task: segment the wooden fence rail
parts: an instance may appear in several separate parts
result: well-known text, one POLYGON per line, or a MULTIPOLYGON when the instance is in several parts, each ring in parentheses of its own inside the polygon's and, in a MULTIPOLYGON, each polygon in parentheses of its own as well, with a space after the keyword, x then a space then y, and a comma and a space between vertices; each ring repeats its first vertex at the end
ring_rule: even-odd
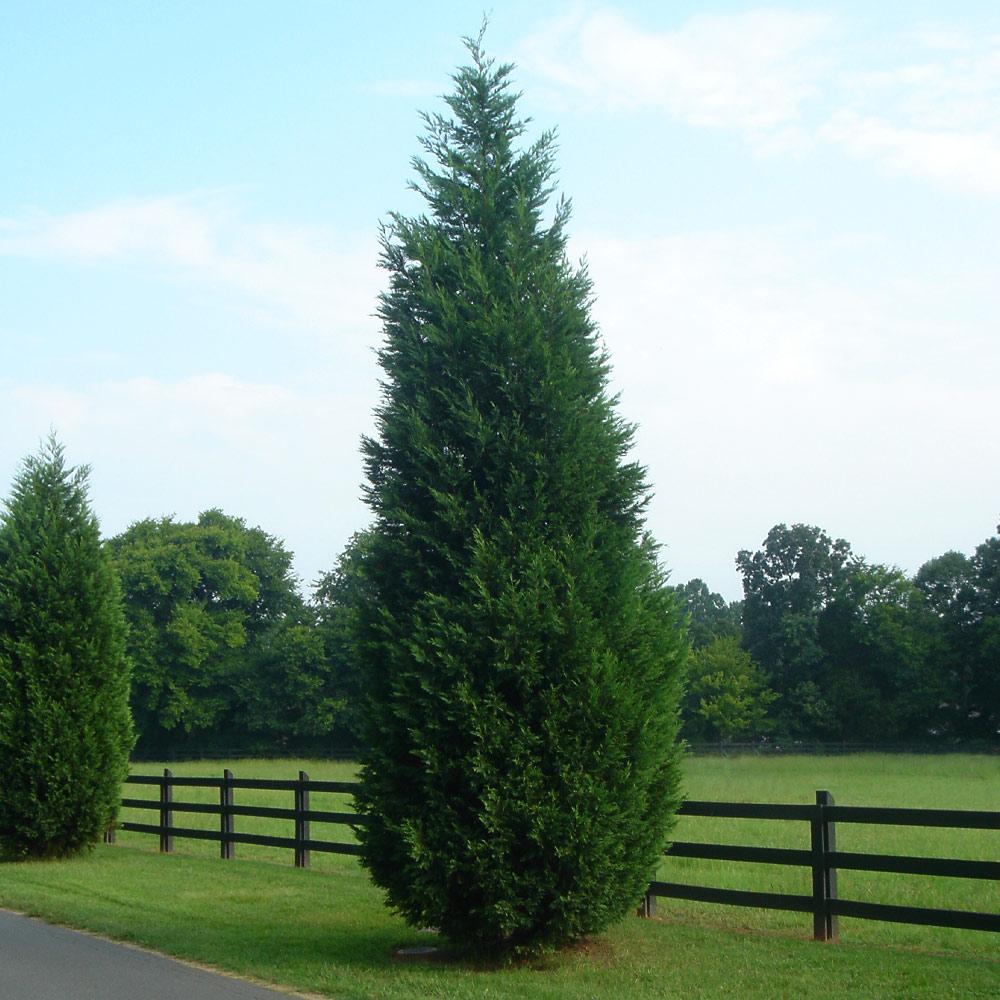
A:
MULTIPOLYGON (((158 823, 121 822, 116 826, 119 830, 159 835, 161 852, 172 852, 175 837, 219 841, 222 859, 234 859, 236 843, 292 849, 297 867, 309 867, 311 851, 355 855, 361 854, 358 844, 311 839, 311 822, 353 826, 365 825, 366 817, 352 813, 310 809, 310 792, 329 792, 352 793, 357 783, 310 780, 305 771, 300 771, 298 780, 238 779, 226 768, 222 778, 174 776, 168 767, 161 776, 131 775, 125 779, 129 785, 159 786, 159 799, 122 797, 123 808, 158 811, 158 823), (236 817, 248 817, 290 820, 294 821, 294 837, 282 837, 236 832, 236 817), (288 791, 293 793, 293 808, 236 805, 234 792, 238 789, 247 789, 288 791), (179 827, 174 824, 174 813, 216 814, 220 820, 218 830, 179 827), (219 788, 219 803, 179 801, 172 796, 177 787, 219 788)), ((105 835, 106 842, 114 842, 114 830, 105 835)))
MULTIPOLYGON (((826 942, 838 938, 838 916, 885 921, 1000 932, 1000 914, 884 904, 839 898, 837 888, 837 870, 852 870, 991 880, 1000 884, 1000 862, 845 852, 836 849, 836 823, 1000 830, 1000 812, 983 811, 837 806, 828 791, 817 791, 814 805, 685 801, 678 812, 683 816, 808 822, 811 840, 808 850, 675 841, 666 851, 666 856, 804 867, 812 872, 812 889, 809 895, 729 889, 652 880, 639 913, 651 917, 660 897, 808 913, 812 915, 814 939, 826 942)), ((165 768, 162 776, 130 775, 127 784, 158 787, 158 799, 123 797, 123 807, 157 812, 158 823, 119 822, 117 829, 159 836, 160 851, 172 852, 175 837, 218 841, 222 859, 233 859, 237 843, 292 849, 297 867, 309 867, 311 851, 360 855, 358 844, 312 838, 311 823, 362 826, 368 821, 363 814, 311 809, 310 793, 354 793, 356 782, 314 781, 302 770, 297 780, 238 779, 226 768, 222 777, 182 777, 165 768), (240 833, 236 830, 236 817, 268 818, 294 821, 293 837, 240 833), (288 791, 293 794, 293 808, 237 805, 234 792, 239 789, 288 791), (185 812, 218 815, 219 830, 174 826, 174 814, 185 812), (219 804, 179 801, 173 797, 174 788, 218 788, 219 804)), ((104 840, 114 843, 114 829, 109 829, 104 840)))

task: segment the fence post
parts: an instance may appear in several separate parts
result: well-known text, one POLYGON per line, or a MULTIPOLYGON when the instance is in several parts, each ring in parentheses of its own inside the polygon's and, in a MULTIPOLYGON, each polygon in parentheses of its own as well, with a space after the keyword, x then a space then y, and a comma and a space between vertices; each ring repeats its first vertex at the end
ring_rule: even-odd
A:
POLYGON ((647 891, 637 910, 636 915, 641 918, 652 918, 656 916, 657 909, 656 900, 656 896, 647 891))
POLYGON ((168 768, 164 768, 163 777, 163 782, 160 786, 160 808, 159 812, 160 840, 159 849, 161 853, 171 853, 173 849, 173 837, 169 830, 173 824, 172 811, 170 807, 172 800, 172 771, 168 768))
POLYGON ((837 917, 830 912, 829 901, 837 899, 836 869, 830 866, 829 854, 835 850, 835 824, 826 817, 826 807, 834 805, 834 798, 828 791, 818 790, 816 794, 816 808, 811 824, 812 882, 814 940, 825 941, 837 940, 838 933, 837 917))
POLYGON ((235 845, 230 838, 235 832, 234 816, 231 811, 234 804, 233 789, 231 783, 233 776, 232 770, 225 768, 220 787, 220 825, 221 837, 220 848, 221 858, 226 860, 233 859, 235 854, 235 845))
POLYGON ((310 800, 308 784, 310 776, 304 771, 300 770, 298 782, 294 795, 295 827, 294 837, 296 842, 295 847, 295 867, 306 868, 310 866, 310 850, 303 845, 310 839, 310 821, 305 815, 310 809, 310 800))
MULTIPOLYGON (((832 866, 830 855, 836 851, 836 827, 835 822, 827 818, 825 808, 822 808, 823 818, 822 824, 824 867, 824 892, 826 903, 826 913, 825 928, 828 941, 836 941, 839 933, 838 917, 830 911, 829 902, 837 899, 837 869, 832 866)), ((817 792, 817 804, 823 807, 832 807, 835 803, 832 795, 827 791, 817 792)))

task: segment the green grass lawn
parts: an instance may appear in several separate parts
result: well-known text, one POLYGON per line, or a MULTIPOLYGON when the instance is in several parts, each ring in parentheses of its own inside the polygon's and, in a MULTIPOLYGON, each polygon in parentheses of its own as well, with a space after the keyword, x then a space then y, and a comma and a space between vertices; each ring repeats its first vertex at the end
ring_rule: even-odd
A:
MULTIPOLYGON (((293 869, 290 851, 237 845, 237 861, 221 862, 216 844, 179 839, 174 856, 159 856, 154 837, 121 832, 118 843, 71 862, 6 864, 0 868, 0 904, 264 980, 335 997, 736 997, 1000 997, 1000 935, 842 919, 838 945, 812 943, 809 916, 659 900, 659 920, 629 918, 589 945, 523 968, 483 969, 458 961, 403 966, 391 957, 395 947, 434 943, 434 936, 409 929, 382 906, 381 899, 353 858, 314 854, 311 871, 293 869)), ((835 758, 692 758, 686 764, 686 791, 691 798, 743 801, 811 802, 816 788, 828 788, 840 804, 917 806, 977 809, 1000 807, 1000 759, 992 757, 855 756, 835 758)), ((993 883, 842 872, 842 897, 999 911, 1000 887, 993 883)), ((1000 858, 1000 833, 840 826, 837 837, 844 849, 991 859, 1000 858)), ((808 892, 808 874, 774 867, 665 859, 659 877, 715 885, 808 892)), ((678 827, 677 839, 788 846, 808 844, 806 823, 714 820, 690 817, 678 827)), ((238 777, 295 777, 300 766, 314 778, 350 780, 350 764, 260 760, 228 763, 238 777)), ((238 803, 290 805, 290 793, 236 791, 238 803)), ((238 829, 290 835, 290 822, 240 819, 238 829)), ((172 765, 176 774, 221 774, 222 762, 172 765)), ((344 797, 313 795, 316 809, 348 808, 344 797)), ((186 813, 174 822, 211 827, 215 818, 186 813)), ((176 797, 211 802, 211 790, 184 789, 176 797)), ((340 839, 346 828, 315 826, 313 836, 340 839)), ((162 766, 142 764, 134 771, 155 774, 162 766)), ((136 798, 154 791, 128 786, 136 798)))
MULTIPOLYGON (((816 790, 829 790, 839 805, 1000 810, 1000 757, 972 755, 900 755, 860 754, 840 757, 700 757, 687 760, 686 789, 689 798, 728 801, 814 803, 816 790)), ((841 898, 883 903, 1000 913, 1000 883, 977 880, 844 871, 838 873, 838 893, 841 898)), ((1000 861, 1000 831, 881 826, 841 823, 837 825, 837 848, 846 851, 1000 861)), ((731 888, 810 894, 812 877, 805 868, 664 858, 659 878, 731 888)), ((1000 954, 1000 935, 841 918, 842 940, 1000 954)), ((682 817, 674 836, 679 840, 800 848, 809 848, 809 827, 805 822, 742 820, 682 817)), ((743 928, 812 928, 810 915, 661 900, 659 906, 743 928)))

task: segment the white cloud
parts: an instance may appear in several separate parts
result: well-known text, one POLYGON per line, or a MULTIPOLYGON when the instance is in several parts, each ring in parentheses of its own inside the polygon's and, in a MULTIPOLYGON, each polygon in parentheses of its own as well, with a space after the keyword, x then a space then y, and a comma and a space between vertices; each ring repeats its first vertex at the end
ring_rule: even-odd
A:
POLYGON ((202 267, 210 263, 214 255, 213 226, 203 207, 186 198, 154 198, 145 200, 126 199, 87 210, 57 216, 26 212, 20 219, 0 219, 0 253, 21 256, 53 256, 92 260, 135 254, 154 255, 162 260, 191 267, 202 267))
POLYGON ((519 63, 562 87, 609 108, 657 107, 674 117, 697 126, 733 128, 755 135, 796 122, 804 104, 816 91, 815 79, 822 69, 817 44, 826 34, 830 23, 825 14, 765 9, 727 15, 694 15, 673 31, 646 31, 611 9, 581 14, 550 23, 522 43, 519 63))
MULTIPOLYGON (((694 233, 665 238, 613 239, 593 235, 581 237, 596 290, 595 314, 609 343, 618 383, 630 393, 645 390, 658 407, 690 404, 716 393, 722 399, 749 385, 757 397, 744 405, 762 409, 788 393, 829 405, 831 419, 848 419, 835 406, 838 393, 862 386, 892 393, 902 386, 933 382, 975 390, 988 387, 1000 364, 990 317, 1000 308, 1000 292, 987 269, 976 276, 941 274, 935 279, 917 278, 885 261, 864 280, 844 276, 838 262, 865 253, 865 259, 879 257, 880 243, 863 250, 863 240, 826 241, 806 231, 762 229, 694 233), (683 376, 673 392, 662 394, 663 380, 678 371, 700 373, 697 382, 683 376), (981 307, 959 316, 957 299, 981 307)), ((986 426, 986 412, 975 415, 986 426)), ((719 407, 729 417, 733 408, 719 407)))
POLYGON ((735 230, 633 241, 582 235, 597 296, 595 311, 611 354, 624 417, 638 422, 637 455, 648 467, 655 494, 649 521, 678 580, 701 576, 733 598, 739 593, 732 561, 738 548, 756 545, 776 521, 815 523, 852 541, 861 553, 914 570, 926 559, 964 542, 947 534, 946 526, 980 524, 986 537, 1000 486, 1000 449, 994 432, 1000 359, 989 317, 1000 307, 1000 291, 985 273, 959 288, 950 275, 918 283, 884 263, 868 282, 833 277, 843 272, 830 261, 858 253, 858 244, 818 246, 812 234, 770 230, 735 230), (967 317, 955 316, 958 295, 982 305, 967 317))
POLYGON ((0 256, 75 260, 85 264, 107 262, 158 273, 168 279, 187 281, 238 297, 242 306, 270 322, 313 330, 328 330, 348 317, 369 317, 382 283, 376 265, 378 250, 372 238, 345 237, 325 229, 245 220, 220 196, 191 195, 117 200, 85 210, 63 214, 28 213, 12 218, 0 218, 0 256))
MULTIPOLYGON (((616 239, 581 233, 597 295, 594 313, 608 343, 624 418, 638 421, 637 456, 648 465, 655 493, 649 522, 678 581, 699 575, 732 598, 739 594, 733 559, 737 548, 756 545, 775 521, 807 521, 842 536, 872 559, 902 562, 908 570, 948 548, 974 544, 990 532, 1000 489, 1000 449, 994 432, 1000 364, 992 322, 1000 306, 1000 289, 991 284, 989 271, 923 280, 893 268, 867 236, 825 243, 809 231, 728 230, 654 239, 616 239), (864 281, 843 277, 838 261, 860 257, 884 262, 864 281), (955 538, 955 526, 982 526, 979 537, 955 538)), ((375 361, 369 354, 366 369, 310 373, 296 382, 256 381, 205 371, 174 380, 148 377, 103 381, 71 389, 54 382, 18 386, 0 381, 0 472, 9 470, 53 425, 68 445, 70 459, 93 464, 94 501, 106 532, 116 533, 138 518, 175 512, 186 519, 215 504, 286 540, 306 581, 331 565, 347 536, 367 523, 358 440, 370 427, 378 387, 375 361)))
POLYGON ((974 50, 976 44, 975 35, 969 29, 958 25, 940 22, 926 21, 916 25, 912 33, 913 39, 920 45, 928 49, 950 52, 974 50))
POLYGON ((584 11, 550 23, 522 43, 520 61, 563 97, 582 99, 589 106, 620 111, 653 109, 692 126, 729 129, 741 133, 758 154, 774 155, 805 150, 821 142, 842 148, 853 157, 874 162, 893 174, 904 174, 952 190, 990 198, 1000 197, 1000 36, 976 32, 963 22, 924 24, 874 47, 845 46, 839 24, 825 14, 787 9, 760 8, 729 14, 691 16, 667 32, 642 27, 613 10, 584 11))
POLYGON ((172 381, 146 377, 102 382, 71 389, 56 384, 0 385, 0 419, 6 431, 0 462, 11 467, 53 426, 66 445, 69 460, 92 465, 92 499, 106 535, 118 533, 134 520, 171 514, 192 519, 202 510, 216 505, 282 538, 296 555, 296 567, 306 582, 330 567, 348 535, 368 521, 359 497, 362 472, 358 441, 369 429, 377 391, 374 365, 361 390, 334 392, 323 382, 294 386, 247 382, 222 373, 206 373, 172 381))
POLYGON ((949 190, 992 198, 1000 197, 1000 37, 987 35, 977 39, 957 27, 938 26, 916 33, 915 42, 898 64, 854 72, 841 79, 842 105, 819 130, 820 138, 843 147, 853 156, 873 160, 892 173, 927 180, 949 190))
MULTIPOLYGON (((137 519, 174 513, 185 519, 216 505, 284 539, 295 554, 298 571, 307 582, 331 566, 348 535, 368 521, 361 499, 360 437, 369 431, 377 395, 377 370, 373 350, 379 325, 372 316, 383 281, 376 265, 378 251, 373 239, 343 239, 330 230, 253 221, 236 211, 224 196, 196 196, 117 200, 82 211, 60 214, 26 213, 0 221, 0 256, 69 262, 118 271, 116 280, 151 276, 278 329, 272 343, 257 341, 257 355, 245 358, 235 342, 230 351, 233 369, 254 375, 200 371, 199 337, 215 348, 229 335, 208 327, 176 331, 181 377, 128 377, 89 381, 69 364, 55 365, 60 347, 37 344, 37 366, 20 365, 30 376, 0 381, 0 479, 9 480, 18 462, 53 427, 66 443, 70 460, 93 465, 93 500, 105 533, 115 534, 137 519), (287 333, 311 338, 304 350, 316 363, 306 372, 284 364, 287 333), (283 374, 257 374, 272 360, 283 374)), ((111 370, 149 372, 164 359, 132 351, 111 370)), ((77 361, 98 346, 88 341, 77 361)), ((83 370, 100 371, 103 366, 89 362, 83 370)))
POLYGON ((930 180, 946 189, 1000 199, 1000 136, 981 131, 897 127, 882 119, 862 116, 852 111, 840 111, 819 130, 820 137, 845 148, 854 157, 877 160, 888 173, 930 180))

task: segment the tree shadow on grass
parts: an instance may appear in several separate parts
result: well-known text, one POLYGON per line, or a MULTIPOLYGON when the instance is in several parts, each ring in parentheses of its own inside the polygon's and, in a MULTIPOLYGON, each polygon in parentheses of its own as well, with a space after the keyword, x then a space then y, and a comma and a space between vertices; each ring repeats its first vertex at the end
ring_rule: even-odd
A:
POLYGON ((587 939, 562 948, 534 955, 490 955, 454 944, 432 932, 411 929, 400 920, 384 912, 380 914, 359 914, 358 923, 347 925, 339 921, 321 922, 260 932, 242 943, 254 956, 255 963, 273 970, 295 968, 305 977, 316 979, 339 968, 358 974, 439 980, 453 975, 459 977, 524 972, 548 973, 580 962, 600 967, 614 966, 616 959, 613 942, 604 937, 587 939))

